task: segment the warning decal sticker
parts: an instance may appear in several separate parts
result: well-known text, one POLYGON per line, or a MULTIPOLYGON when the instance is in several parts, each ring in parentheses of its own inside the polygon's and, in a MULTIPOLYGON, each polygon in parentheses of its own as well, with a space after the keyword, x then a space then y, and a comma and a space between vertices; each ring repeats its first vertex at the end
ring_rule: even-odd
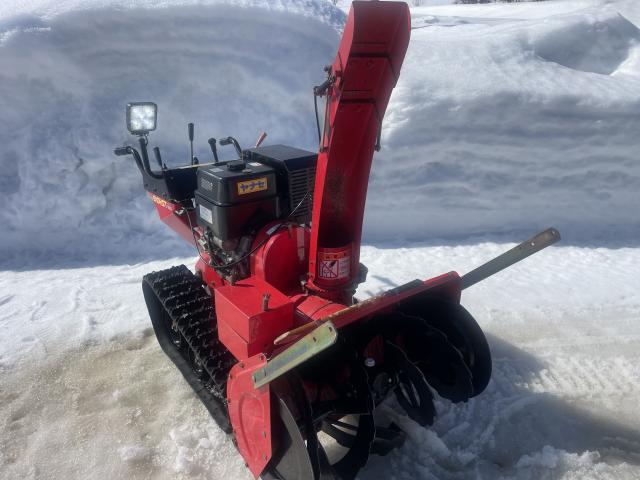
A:
POLYGON ((205 221, 211 224, 213 223, 213 214, 212 210, 211 210, 206 207, 202 205, 199 205, 199 216, 205 221))
POLYGON ((337 280, 341 279, 348 278, 350 274, 350 249, 343 249, 345 250, 333 251, 322 251, 318 253, 319 261, 319 270, 318 274, 320 278, 337 280))
POLYGON ((239 195, 244 195, 266 190, 268 189, 268 184, 267 177, 262 177, 254 179, 240 182, 237 183, 237 190, 239 195))

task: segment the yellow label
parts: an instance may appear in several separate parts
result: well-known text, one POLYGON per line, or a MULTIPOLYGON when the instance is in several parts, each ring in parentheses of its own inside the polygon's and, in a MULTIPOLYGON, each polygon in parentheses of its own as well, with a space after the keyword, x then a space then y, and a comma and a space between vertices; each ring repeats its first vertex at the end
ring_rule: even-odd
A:
POLYGON ((267 177, 263 177, 254 179, 240 182, 237 183, 237 190, 239 195, 244 195, 266 190, 268 189, 268 184, 267 177))

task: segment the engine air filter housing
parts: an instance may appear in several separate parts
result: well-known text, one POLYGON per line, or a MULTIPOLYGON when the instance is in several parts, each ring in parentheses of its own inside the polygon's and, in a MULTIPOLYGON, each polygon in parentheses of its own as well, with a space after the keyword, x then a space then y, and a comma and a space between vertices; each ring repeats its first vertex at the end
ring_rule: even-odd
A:
POLYGON ((296 222, 302 224, 310 223, 311 217, 317 158, 317 154, 312 152, 288 146, 278 144, 244 150, 244 154, 247 161, 260 163, 273 168, 276 174, 278 189, 282 202, 282 215, 288 215, 299 205, 293 217, 296 222))

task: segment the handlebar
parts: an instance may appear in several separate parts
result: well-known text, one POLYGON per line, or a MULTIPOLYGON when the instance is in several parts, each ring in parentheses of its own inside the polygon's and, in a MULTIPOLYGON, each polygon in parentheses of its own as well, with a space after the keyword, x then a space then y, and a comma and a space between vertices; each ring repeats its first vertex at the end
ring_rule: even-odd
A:
POLYGON ((212 152, 214 158, 214 162, 217 164, 219 161, 217 151, 216 143, 216 139, 214 138, 209 138, 208 143, 212 152))
POLYGON ((123 147, 118 147, 114 149, 114 154, 117 156, 123 156, 131 154, 130 149, 132 148, 130 147, 127 146, 123 147))
POLYGON ((237 140, 233 137, 230 136, 219 140, 219 144, 223 146, 233 144, 234 147, 240 159, 242 159, 242 150, 237 140))
POLYGON ((114 149, 114 154, 117 156, 133 155, 137 167, 142 174, 150 176, 156 179, 163 179, 165 175, 156 173, 151 170, 146 152, 146 144, 143 143, 144 139, 141 138, 140 141, 143 153, 143 158, 136 149, 130 146, 118 147, 114 149))

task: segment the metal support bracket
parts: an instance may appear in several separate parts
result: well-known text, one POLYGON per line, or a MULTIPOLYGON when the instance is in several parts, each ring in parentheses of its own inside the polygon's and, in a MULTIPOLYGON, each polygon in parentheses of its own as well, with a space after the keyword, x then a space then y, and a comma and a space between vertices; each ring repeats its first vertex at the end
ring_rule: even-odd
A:
POLYGON ((321 325, 267 362, 265 366, 255 371, 252 376, 254 385, 256 389, 261 387, 271 382, 326 349, 335 344, 338 335, 335 326, 329 321, 321 325))

